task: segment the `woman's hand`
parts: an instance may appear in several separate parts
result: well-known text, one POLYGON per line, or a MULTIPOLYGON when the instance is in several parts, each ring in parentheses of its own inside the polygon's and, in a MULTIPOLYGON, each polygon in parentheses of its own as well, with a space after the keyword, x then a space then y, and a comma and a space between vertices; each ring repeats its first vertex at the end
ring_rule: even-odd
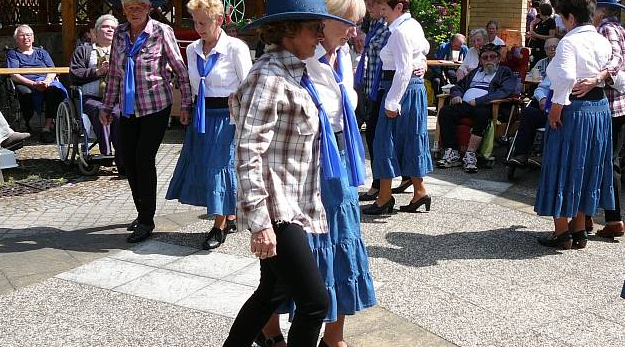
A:
POLYGON ((252 234, 250 243, 251 247, 251 251, 254 255, 260 259, 265 259, 273 257, 277 255, 276 248, 277 242, 275 233, 273 228, 268 228, 252 234))
POLYGON ((190 121, 190 116, 188 112, 186 111, 182 111, 181 109, 180 116, 180 123, 183 125, 189 125, 190 121))
POLYGON ((104 126, 112 124, 112 122, 113 118, 111 113, 106 113, 106 112, 102 110, 99 114, 99 119, 102 125, 104 126))
POLYGON ((385 113, 388 118, 396 118, 399 114, 399 112, 395 111, 390 111, 392 110, 385 109, 385 113))
POLYGON ((553 104, 553 105, 548 116, 548 120, 549 124, 553 130, 555 130, 560 126, 562 125, 561 119, 561 115, 562 107, 563 106, 557 107, 558 104, 553 104))
POLYGON ((572 94, 578 97, 582 97, 588 93, 591 90, 596 87, 597 87, 600 82, 599 78, 594 77, 596 78, 585 78, 578 80, 578 81, 573 87, 572 94))

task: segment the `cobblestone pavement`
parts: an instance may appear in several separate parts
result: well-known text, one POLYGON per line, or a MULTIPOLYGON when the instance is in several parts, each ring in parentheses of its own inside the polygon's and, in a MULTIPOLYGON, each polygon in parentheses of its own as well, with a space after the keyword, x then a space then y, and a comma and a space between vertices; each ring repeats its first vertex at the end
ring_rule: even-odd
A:
MULTIPOLYGON (((425 180, 433 201, 432 212, 412 214, 399 213, 386 217, 363 216, 363 233, 376 285, 379 305, 347 319, 346 336, 350 346, 625 346, 625 300, 619 298, 625 275, 625 254, 622 241, 592 237, 587 249, 561 252, 537 245, 536 238, 552 229, 551 220, 535 216, 532 207, 538 172, 519 172, 519 181, 507 182, 505 168, 499 165, 492 170, 481 170, 477 175, 467 175, 459 169, 437 170, 425 180)), ((200 209, 163 200, 181 145, 164 144, 158 154, 159 184, 157 231, 151 240, 131 248, 125 242, 125 224, 135 216, 127 183, 108 176, 67 185, 33 195, 0 200, 0 312, 0 346, 220 346, 239 307, 258 282, 257 263, 248 251, 249 235, 244 233, 231 234, 225 244, 213 252, 199 251, 199 246, 211 223, 200 209)), ((397 195, 397 205, 407 204, 410 193, 397 195)))

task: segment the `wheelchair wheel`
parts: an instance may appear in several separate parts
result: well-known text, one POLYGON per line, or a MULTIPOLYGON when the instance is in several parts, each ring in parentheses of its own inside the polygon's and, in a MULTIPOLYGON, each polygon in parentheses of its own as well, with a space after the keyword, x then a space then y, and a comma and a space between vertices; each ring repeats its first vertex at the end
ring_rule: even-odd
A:
POLYGON ((78 160, 78 167, 81 174, 87 176, 92 176, 96 175, 99 171, 100 169, 100 165, 98 164, 84 164, 82 160, 78 160))
POLYGON ((69 165, 74 161, 78 145, 77 140, 77 136, 74 134, 73 117, 76 111, 74 105, 66 99, 58 107, 56 121, 56 139, 57 149, 61 162, 69 165))

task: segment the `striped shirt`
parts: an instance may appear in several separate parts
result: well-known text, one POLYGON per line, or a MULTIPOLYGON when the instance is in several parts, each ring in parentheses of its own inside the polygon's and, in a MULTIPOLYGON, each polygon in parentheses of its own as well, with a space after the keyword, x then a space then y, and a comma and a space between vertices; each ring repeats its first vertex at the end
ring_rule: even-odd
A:
POLYGON ((236 165, 238 177, 238 198, 239 224, 242 228, 256 232, 272 227, 272 222, 288 222, 298 224, 308 233, 327 233, 325 213, 320 199, 319 182, 320 175, 319 168, 320 143, 319 120, 316 106, 305 89, 300 86, 301 79, 305 71, 305 63, 289 52, 270 45, 267 51, 253 66, 246 79, 242 82, 232 100, 231 114, 236 127, 236 165))
POLYGON ((386 23, 382 18, 378 21, 371 23, 370 30, 375 30, 369 44, 366 48, 366 67, 364 73, 364 82, 363 89, 364 95, 369 95, 374 84, 375 73, 377 65, 380 61, 380 52, 391 33, 386 23))
MULTIPOLYGON (((607 38, 611 45, 612 49, 612 55, 606 67, 609 73, 613 78, 621 70, 625 70, 625 31, 617 18, 612 17, 610 18, 604 18, 597 29, 600 34, 607 38)), ((625 115, 625 93, 619 93, 616 89, 606 86, 604 89, 607 98, 609 102, 612 117, 619 117, 625 115)))
MULTIPOLYGON (((147 33, 149 37, 135 57, 135 116, 139 117, 158 112, 172 104, 173 100, 171 74, 167 67, 170 66, 177 78, 181 93, 181 111, 191 112, 192 104, 192 99, 187 68, 184 63, 171 27, 150 18, 143 32, 147 33)), ((111 112, 115 104, 124 104, 124 88, 126 57, 126 46, 125 37, 130 31, 129 24, 125 23, 119 26, 116 30, 112 44, 110 60, 110 66, 102 109, 107 113, 111 112)))

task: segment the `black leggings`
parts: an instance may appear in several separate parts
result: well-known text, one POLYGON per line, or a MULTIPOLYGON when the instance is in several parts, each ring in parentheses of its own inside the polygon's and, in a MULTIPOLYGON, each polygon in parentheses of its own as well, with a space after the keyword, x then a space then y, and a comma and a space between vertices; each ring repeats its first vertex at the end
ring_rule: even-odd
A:
POLYGON ((260 261, 261 269, 261 276, 258 288, 246 302, 239 312, 232 326, 223 347, 234 347, 251 346, 254 339, 277 308, 288 300, 292 299, 296 305, 295 315, 288 336, 288 346, 303 347, 315 347, 323 321, 327 313, 329 302, 327 292, 309 245, 308 237, 303 229, 298 224, 282 223, 273 227, 277 238, 277 256, 260 261))
MULTIPOLYGON (((35 109, 40 107, 42 105, 35 105, 33 98, 33 90, 25 85, 15 84, 18 94, 18 98, 20 105, 20 109, 27 125, 30 120, 33 116, 35 109)), ((45 105, 45 118, 56 118, 58 106, 65 98, 64 92, 57 88, 51 87, 42 92, 43 96, 43 101, 45 105)))
POLYGON ((133 115, 129 118, 122 116, 120 125, 121 143, 124 155, 123 160, 128 180, 138 214, 138 222, 153 227, 156 207, 157 179, 155 157, 162 141, 167 127, 171 109, 171 105, 160 111, 138 118, 133 115))

